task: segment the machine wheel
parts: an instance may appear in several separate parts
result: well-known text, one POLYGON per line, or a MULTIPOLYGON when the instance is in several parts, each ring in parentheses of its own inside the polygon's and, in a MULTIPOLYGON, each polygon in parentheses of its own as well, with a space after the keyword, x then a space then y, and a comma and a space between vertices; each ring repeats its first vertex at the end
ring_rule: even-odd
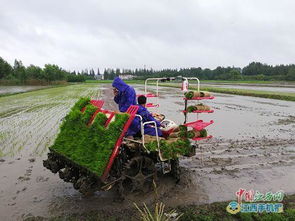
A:
POLYGON ((84 196, 88 196, 93 195, 96 190, 96 189, 92 188, 94 187, 94 184, 91 179, 90 179, 86 177, 82 177, 78 179, 76 183, 73 184, 74 188, 80 190, 78 191, 84 195, 84 196))
POLYGON ((43 160, 43 166, 48 169, 51 170, 50 164, 48 158, 47 160, 43 160))
POLYGON ((57 172, 65 167, 64 163, 57 157, 53 154, 52 153, 48 153, 48 159, 43 161, 43 166, 50 170, 54 173, 58 173, 57 172))
POLYGON ((43 166, 50 170, 54 173, 56 173, 61 169, 63 168, 63 165, 58 162, 60 161, 55 160, 57 161, 48 159, 43 161, 43 166))
POLYGON ((66 182, 70 182, 75 179, 76 174, 77 172, 72 168, 68 166, 66 166, 65 169, 59 171, 59 177, 65 181, 66 182))
POLYGON ((155 164, 151 158, 144 156, 138 156, 133 158, 126 164, 125 168, 122 172, 122 178, 120 182, 118 187, 120 195, 123 196, 129 193, 130 193, 137 191, 149 192, 151 186, 156 178, 156 171, 155 164))
POLYGON ((179 183, 180 179, 180 172, 179 159, 177 159, 169 161, 171 162, 171 174, 174 179, 175 179, 176 183, 179 183))

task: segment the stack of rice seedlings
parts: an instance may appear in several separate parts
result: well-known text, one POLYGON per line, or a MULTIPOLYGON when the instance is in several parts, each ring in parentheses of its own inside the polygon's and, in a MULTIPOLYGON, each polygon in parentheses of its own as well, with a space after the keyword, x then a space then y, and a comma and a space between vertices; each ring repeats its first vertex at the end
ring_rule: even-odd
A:
MULTIPOLYGON (((191 150, 191 146, 190 142, 187 137, 187 127, 180 125, 178 129, 167 139, 160 138, 160 151, 162 155, 165 159, 175 159, 179 157, 179 155, 187 155, 191 150)), ((153 151, 157 151, 158 149, 157 140, 156 142, 156 137, 149 136, 153 139, 149 141, 151 142, 146 142, 145 145, 148 150, 153 151)))
POLYGON ((211 93, 206 91, 189 91, 184 94, 187 99, 192 99, 198 97, 211 97, 211 93))
POLYGON ((191 112, 190 113, 198 110, 201 111, 209 111, 210 109, 211 108, 207 105, 205 105, 201 103, 199 104, 198 104, 190 106, 187 107, 187 112, 191 112))
POLYGON ((129 114, 116 114, 114 122, 111 122, 107 128, 103 127, 108 117, 102 113, 98 113, 94 119, 92 124, 88 125, 91 118, 97 109, 98 108, 90 104, 90 98, 81 98, 74 106, 66 117, 61 126, 60 131, 54 143, 50 148, 52 150, 66 157, 70 160, 79 165, 90 170, 92 172, 99 176, 101 176, 107 164, 115 144, 121 133, 125 124, 129 117, 129 114), (81 109, 85 107, 86 107, 82 114, 81 109))

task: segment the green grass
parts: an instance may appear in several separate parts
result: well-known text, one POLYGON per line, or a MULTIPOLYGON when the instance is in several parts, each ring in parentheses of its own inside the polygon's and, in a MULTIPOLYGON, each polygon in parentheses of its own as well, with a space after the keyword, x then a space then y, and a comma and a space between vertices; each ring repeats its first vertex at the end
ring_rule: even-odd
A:
MULTIPOLYGON (((185 155, 190 153, 192 147, 188 139, 186 138, 179 139, 181 138, 173 140, 171 140, 173 141, 168 143, 166 140, 160 140, 160 151, 164 159, 176 159, 180 156, 178 155, 185 155)), ((157 141, 153 141, 145 144, 146 148, 150 151, 157 151, 158 149, 157 141)))
POLYGON ((295 81, 270 81, 254 80, 235 80, 237 81, 231 80, 201 80, 202 83, 221 83, 238 84, 295 84, 295 81))
POLYGON ((85 83, 112 83, 112 80, 86 80, 85 83))
POLYGON ((290 101, 295 101, 295 93, 278 92, 262 91, 257 90, 237 89, 224 88, 208 87, 201 87, 201 91, 202 90, 219 93, 231 94, 238 95, 247 96, 258 97, 274 99, 290 101))

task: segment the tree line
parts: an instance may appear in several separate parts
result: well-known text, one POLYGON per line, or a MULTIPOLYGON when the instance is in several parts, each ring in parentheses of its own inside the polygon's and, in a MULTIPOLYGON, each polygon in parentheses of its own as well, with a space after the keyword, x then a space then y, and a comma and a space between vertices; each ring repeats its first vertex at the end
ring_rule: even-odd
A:
POLYGON ((0 80, 2 83, 15 84, 48 84, 62 82, 66 81, 69 82, 83 82, 86 80, 95 80, 95 75, 100 73, 98 68, 97 73, 92 69, 86 69, 80 72, 73 71, 71 72, 63 69, 57 65, 53 64, 46 64, 43 68, 33 65, 26 67, 23 65, 21 61, 16 59, 12 67, 7 61, 0 57, 0 80))
POLYGON ((295 64, 287 65, 278 65, 274 66, 257 62, 253 62, 243 68, 237 67, 218 67, 214 69, 205 68, 204 69, 200 67, 196 68, 166 69, 158 70, 151 69, 147 69, 123 70, 120 73, 120 69, 104 69, 104 79, 114 79, 115 76, 122 75, 132 75, 136 79, 144 79, 150 77, 174 77, 178 76, 197 77, 202 80, 264 80, 295 81, 295 64))
MULTIPOLYGON (((134 79, 145 79, 149 77, 175 77, 179 76, 196 77, 202 80, 270 80, 295 81, 295 64, 285 65, 276 65, 274 66, 257 62, 253 62, 243 68, 235 67, 218 67, 213 69, 197 67, 176 69, 166 69, 158 70, 142 68, 144 69, 113 69, 109 68, 104 70, 104 79, 109 80, 113 80, 116 76, 123 75, 129 75, 134 79)), ((96 73, 94 69, 78 71, 67 71, 54 64, 46 64, 43 68, 33 65, 25 67, 20 60, 15 60, 12 67, 7 61, 0 57, 0 83, 4 83, 7 82, 11 84, 52 84, 65 81, 70 82, 83 82, 86 80, 94 80, 100 73, 98 68, 96 73)))

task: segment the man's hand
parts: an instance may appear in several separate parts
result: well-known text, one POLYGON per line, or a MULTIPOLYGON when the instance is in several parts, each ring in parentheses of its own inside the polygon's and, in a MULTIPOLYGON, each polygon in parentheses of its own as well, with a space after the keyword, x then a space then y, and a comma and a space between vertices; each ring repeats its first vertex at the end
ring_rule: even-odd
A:
POLYGON ((166 118, 165 117, 163 114, 153 113, 152 112, 152 116, 157 120, 161 122, 162 121, 166 118))
POLYGON ((158 118, 160 114, 154 112, 152 113, 151 113, 154 118, 158 118))

